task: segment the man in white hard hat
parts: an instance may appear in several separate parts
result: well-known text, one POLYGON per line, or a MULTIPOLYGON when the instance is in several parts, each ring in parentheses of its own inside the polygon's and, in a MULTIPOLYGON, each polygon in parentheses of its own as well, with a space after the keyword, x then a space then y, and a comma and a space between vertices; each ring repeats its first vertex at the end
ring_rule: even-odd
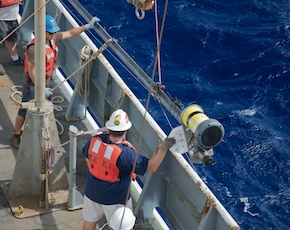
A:
POLYGON ((84 147, 83 152, 86 159, 89 170, 87 176, 85 191, 83 211, 84 223, 83 230, 95 230, 97 222, 105 215, 110 227, 110 219, 114 212, 120 207, 124 207, 124 205, 132 210, 132 200, 131 198, 126 202, 127 193, 131 182, 131 175, 135 173, 140 175, 144 175, 146 171, 152 173, 156 171, 163 160, 167 151, 175 144, 175 138, 165 138, 160 144, 158 149, 154 155, 149 159, 136 153, 135 149, 129 142, 125 140, 125 135, 132 125, 126 112, 120 108, 112 113, 105 125, 109 130, 108 134, 102 134, 92 137, 84 147), (134 172, 133 172, 134 163, 136 163, 134 172))

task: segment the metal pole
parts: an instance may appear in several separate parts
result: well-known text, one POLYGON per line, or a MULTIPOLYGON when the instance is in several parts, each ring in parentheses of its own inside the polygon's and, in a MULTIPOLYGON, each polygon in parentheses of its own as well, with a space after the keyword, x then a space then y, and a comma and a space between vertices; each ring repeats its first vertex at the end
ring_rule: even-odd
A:
MULTIPOLYGON (((44 5, 35 15, 35 25, 34 29, 35 33, 35 88, 35 105, 41 112, 44 105, 45 97, 44 93, 45 83, 45 45, 46 41, 45 34, 45 15, 46 13, 45 0, 38 0, 34 2, 34 10, 39 9, 43 5, 44 5)), ((43 208, 45 207, 48 211, 48 198, 47 196, 48 192, 47 179, 46 164, 46 160, 45 149, 39 154, 42 154, 41 161, 43 162, 40 164, 41 170, 41 179, 40 183, 41 183, 40 207, 43 208)))
POLYGON ((38 1, 34 1, 34 8, 35 10, 43 6, 35 15, 35 24, 34 28, 35 34, 35 104, 37 108, 42 108, 45 100, 45 45, 46 41, 45 24, 46 26, 45 17, 46 13, 45 0, 36 0, 38 1))
POLYGON ((69 188, 68 205, 68 209, 71 210, 82 208, 83 202, 83 197, 81 193, 76 190, 76 172, 77 174, 76 165, 77 145, 77 136, 73 134, 77 134, 78 130, 76 126, 70 125, 69 128, 69 132, 73 135, 70 135, 70 140, 69 159, 69 188))

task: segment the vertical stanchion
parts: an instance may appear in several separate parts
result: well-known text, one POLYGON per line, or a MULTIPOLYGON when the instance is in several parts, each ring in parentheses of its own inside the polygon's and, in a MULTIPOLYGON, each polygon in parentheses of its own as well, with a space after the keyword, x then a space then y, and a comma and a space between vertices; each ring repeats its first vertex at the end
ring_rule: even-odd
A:
MULTIPOLYGON (((46 58, 45 52, 46 36, 44 28, 45 22, 46 7, 45 6, 45 0, 34 1, 34 9, 40 9, 35 15, 35 28, 34 26, 36 44, 35 42, 35 80, 35 104, 36 108, 40 111, 43 109, 45 100, 44 87, 45 89, 45 56, 46 58)), ((47 194, 48 192, 46 184, 47 184, 46 160, 46 153, 44 149, 44 150, 37 154, 41 154, 41 164, 40 175, 41 181, 40 188, 40 199, 39 203, 41 208, 45 207, 47 211, 48 209, 47 194)), ((41 117, 45 114, 41 113, 41 117)))
POLYGON ((71 210, 82 208, 83 204, 83 198, 82 194, 78 191, 76 189, 76 169, 77 141, 77 136, 75 135, 78 131, 77 127, 70 125, 69 128, 69 132, 71 133, 70 138, 69 160, 69 190, 68 205, 68 209, 71 210))

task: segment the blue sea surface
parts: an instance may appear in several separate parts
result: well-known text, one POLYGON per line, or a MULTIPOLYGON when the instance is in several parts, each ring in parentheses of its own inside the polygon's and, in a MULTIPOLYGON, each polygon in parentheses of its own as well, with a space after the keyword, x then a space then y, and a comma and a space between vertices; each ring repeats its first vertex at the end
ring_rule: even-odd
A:
MULTIPOLYGON (((170 95, 179 99, 186 106, 195 103, 201 105, 207 115, 220 121, 225 128, 225 137, 221 144, 214 148, 215 152, 214 158, 217 163, 213 166, 195 165, 197 172, 241 227, 245 230, 264 229, 290 230, 290 140, 289 136, 290 132, 290 43, 290 0, 205 0, 201 1, 187 0, 169 0, 164 30, 161 43, 161 76, 154 74, 156 82, 160 76, 170 95)), ((135 15, 133 6, 125 0, 121 1, 98 0, 98 1, 83 0, 80 1, 91 14, 99 17, 102 25, 146 72, 151 77, 156 53, 155 10, 146 11, 144 20, 138 20, 135 15)), ((126 71, 116 66, 118 72, 132 88, 141 101, 146 102, 147 93, 141 90, 137 81, 126 71)), ((168 135, 171 128, 164 116, 159 105, 152 100, 150 112, 168 135)), ((158 26, 160 31, 165 5, 165 0, 156 1, 158 8, 158 26)))

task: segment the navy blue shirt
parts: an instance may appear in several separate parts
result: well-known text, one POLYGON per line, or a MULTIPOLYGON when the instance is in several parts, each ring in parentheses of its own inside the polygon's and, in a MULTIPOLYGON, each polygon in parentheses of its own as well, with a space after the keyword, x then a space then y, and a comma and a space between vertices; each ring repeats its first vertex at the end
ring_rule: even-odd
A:
MULTIPOLYGON (((88 171, 86 181, 85 191, 85 195, 90 199, 98 203, 107 205, 118 204, 125 204, 126 200, 127 191, 131 181, 130 174, 133 170, 134 162, 138 154, 131 148, 125 145, 121 144, 117 144, 122 150, 122 151, 117 160, 117 164, 116 164, 120 171, 119 176, 119 180, 113 183, 100 180, 95 177, 88 171)), ((135 173, 140 175, 144 175, 147 169, 149 159, 139 154, 136 162, 135 173)), ((106 134, 96 135, 99 137, 106 143, 112 144, 109 140, 109 136, 106 134)), ((83 153, 86 158, 88 157, 88 152, 90 143, 90 139, 83 149, 83 153)))

